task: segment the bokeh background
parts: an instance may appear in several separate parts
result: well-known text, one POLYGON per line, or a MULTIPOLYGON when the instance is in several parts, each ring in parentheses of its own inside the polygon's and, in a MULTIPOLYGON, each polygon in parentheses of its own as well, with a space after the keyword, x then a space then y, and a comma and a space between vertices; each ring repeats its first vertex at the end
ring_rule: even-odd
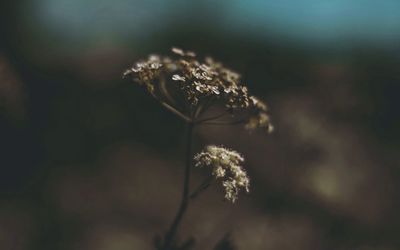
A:
MULTIPOLYGON (((193 50, 202 56, 211 55, 242 74, 251 91, 268 101, 276 130, 272 135, 257 133, 250 134, 239 127, 202 127, 196 131, 196 149, 208 143, 224 144, 243 153, 247 159, 246 168, 252 178, 252 193, 240 197, 239 202, 233 205, 223 201, 223 194, 218 186, 214 186, 192 204, 181 228, 180 238, 196 237, 196 249, 213 249, 222 238, 230 238, 217 249, 247 249, 301 250, 318 249, 347 250, 391 250, 400 248, 400 183, 400 129, 399 103, 400 81, 400 2, 396 0, 375 1, 371 0, 303 0, 299 1, 249 0, 194 1, 174 0, 2 0, 0 7, 0 250, 104 250, 151 249, 154 236, 163 232, 171 221, 179 202, 182 173, 182 122, 162 108, 133 83, 121 79, 121 73, 134 62, 150 53, 168 54, 171 45, 193 50)), ((200 182, 206 173, 195 169, 193 183, 200 182)))

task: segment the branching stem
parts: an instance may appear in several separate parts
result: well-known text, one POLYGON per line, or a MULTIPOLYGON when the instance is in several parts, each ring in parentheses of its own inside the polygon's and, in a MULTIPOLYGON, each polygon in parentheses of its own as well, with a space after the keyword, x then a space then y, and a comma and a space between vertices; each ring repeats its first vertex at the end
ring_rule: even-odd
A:
POLYGON ((229 114, 227 112, 223 112, 223 113, 213 116, 202 119, 197 120, 196 123, 199 123, 197 124, 201 123, 214 120, 221 118, 229 114))
POLYGON ((210 186, 213 180, 213 176, 210 176, 210 177, 206 179, 191 193, 189 197, 190 199, 194 199, 195 198, 204 191, 210 186))
POLYGON ((172 112, 177 115, 184 120, 189 123, 191 122, 191 119, 170 105, 164 102, 160 101, 161 104, 166 108, 172 112))
POLYGON ((225 121, 227 122, 223 121, 219 122, 217 121, 213 121, 200 123, 198 124, 205 125, 236 125, 245 123, 247 121, 244 119, 240 119, 242 120, 230 121, 225 121))

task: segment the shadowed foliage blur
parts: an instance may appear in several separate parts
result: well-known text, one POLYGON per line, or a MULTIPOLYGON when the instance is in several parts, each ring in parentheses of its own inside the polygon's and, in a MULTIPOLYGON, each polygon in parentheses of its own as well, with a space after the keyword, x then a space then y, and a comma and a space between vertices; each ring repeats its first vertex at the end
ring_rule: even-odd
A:
MULTIPOLYGON (((183 222, 179 235, 182 240, 195 237, 195 249, 273 249, 286 250, 326 249, 387 250, 400 248, 399 158, 400 132, 399 98, 400 86, 400 2, 395 0, 379 1, 310 0, 292 1, 254 0, 246 1, 118 0, 18 0, 0 2, 0 249, 25 250, 99 250, 152 249, 153 238, 167 229, 179 202, 182 174, 182 134, 184 123, 161 107, 134 83, 121 79, 122 72, 134 62, 150 53, 167 54, 172 45, 195 51, 202 57, 210 55, 242 74, 251 91, 268 102, 276 131, 268 136, 260 132, 250 134, 239 127, 203 126, 196 131, 196 150, 208 143, 223 144, 242 152, 246 159, 246 168, 251 179, 251 192, 233 205, 223 201, 223 192, 215 185, 192 204, 183 222)), ((200 182, 206 173, 196 168, 193 182, 200 182)))

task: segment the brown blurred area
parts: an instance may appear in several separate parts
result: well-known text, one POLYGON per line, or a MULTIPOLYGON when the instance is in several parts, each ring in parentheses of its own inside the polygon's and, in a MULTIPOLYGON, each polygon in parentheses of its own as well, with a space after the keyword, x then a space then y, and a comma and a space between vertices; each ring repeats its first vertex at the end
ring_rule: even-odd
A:
MULTIPOLYGON (((291 250, 327 249, 338 250, 392 250, 400 248, 400 202, 399 170, 400 123, 398 94, 400 90, 399 49, 362 45, 340 50, 330 47, 316 47, 288 40, 281 41, 271 34, 231 32, 216 24, 214 4, 204 1, 177 7, 161 5, 160 1, 115 3, 116 11, 95 7, 103 19, 97 20, 89 8, 72 1, 78 10, 90 13, 77 21, 76 28, 62 25, 75 16, 66 12, 68 1, 22 1, 0 3, 0 169, 0 249, 11 250, 140 250, 153 249, 153 239, 167 229, 177 209, 183 175, 182 145, 184 124, 161 107, 134 84, 120 78, 124 69, 148 53, 168 53, 172 45, 196 51, 202 56, 211 55, 242 74, 251 92, 268 102, 276 131, 270 135, 259 132, 249 133, 240 127, 203 126, 196 129, 196 151, 208 143, 225 145, 243 153, 251 182, 250 195, 242 195, 234 205, 224 201, 221 187, 214 185, 191 204, 179 234, 180 239, 196 238, 195 249, 213 249, 221 239, 228 237, 233 249, 258 250, 268 249, 291 250), (106 29, 124 8, 123 4, 133 5, 132 22, 139 22, 137 27, 120 27, 119 23, 106 29), (84 28, 85 21, 97 23, 95 32, 84 28), (192 17, 189 13, 204 10, 204 18, 192 17), (51 12, 58 2, 62 12, 51 12), (146 18, 158 14, 157 23, 146 18), (164 15, 164 9, 172 10, 168 19, 164 15)), ((207 173, 195 168, 192 184, 200 183, 207 173)), ((97 6, 108 6, 104 0, 97 6)))

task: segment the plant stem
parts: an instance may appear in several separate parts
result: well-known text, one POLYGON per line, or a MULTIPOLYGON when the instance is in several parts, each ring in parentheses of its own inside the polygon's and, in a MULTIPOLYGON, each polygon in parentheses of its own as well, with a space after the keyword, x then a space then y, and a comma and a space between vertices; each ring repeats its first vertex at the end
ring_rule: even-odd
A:
POLYGON ((191 123, 191 119, 185 115, 169 104, 165 102, 156 96, 154 93, 150 92, 150 93, 153 97, 155 99, 164 107, 173 113, 177 115, 181 118, 188 123, 191 123))
POLYGON ((210 186, 213 179, 213 176, 210 176, 210 177, 206 179, 189 195, 190 200, 195 198, 201 193, 204 191, 210 186))
POLYGON ((170 105, 165 102, 161 101, 160 100, 161 105, 162 105, 167 109, 177 115, 184 120, 189 123, 191 123, 191 119, 189 118, 185 115, 170 105))
POLYGON ((224 116, 228 115, 228 113, 226 112, 224 112, 218 115, 213 116, 202 119, 196 121, 196 123, 200 123, 205 122, 212 120, 215 120, 224 116))
POLYGON ((170 250, 171 246, 174 242, 177 231, 181 221, 187 209, 189 202, 189 191, 190 177, 192 161, 192 139, 193 135, 194 123, 188 121, 186 132, 186 159, 184 175, 183 188, 181 202, 177 213, 170 227, 165 236, 164 244, 162 250, 170 250))

